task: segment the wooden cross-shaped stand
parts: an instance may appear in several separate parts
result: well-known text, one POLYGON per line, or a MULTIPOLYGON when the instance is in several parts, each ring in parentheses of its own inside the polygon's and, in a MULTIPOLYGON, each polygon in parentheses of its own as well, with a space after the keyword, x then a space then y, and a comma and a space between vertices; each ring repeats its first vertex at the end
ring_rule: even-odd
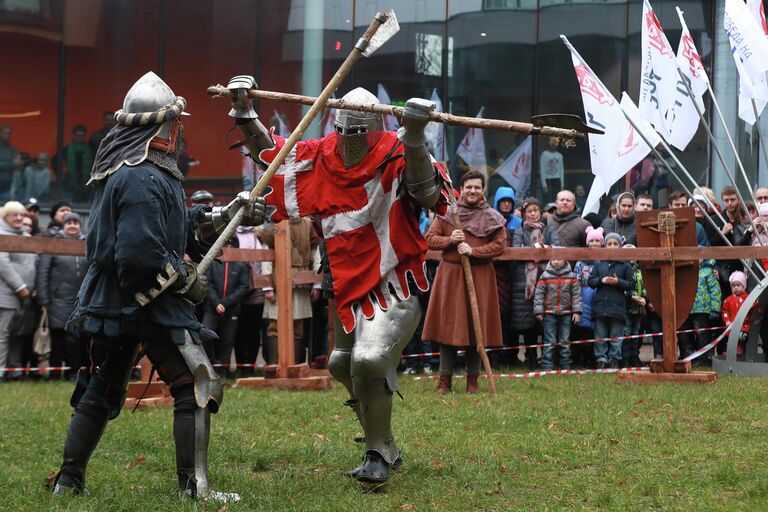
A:
POLYGON ((717 372, 691 372, 691 361, 677 360, 677 329, 691 308, 695 297, 698 280, 699 261, 683 260, 676 260, 674 249, 678 240, 687 242, 690 246, 691 235, 695 235, 695 219, 692 208, 643 212, 638 212, 636 222, 638 230, 638 243, 647 247, 656 233, 658 247, 669 250, 670 259, 642 264, 644 280, 652 304, 659 304, 661 308, 659 314, 662 321, 663 341, 663 359, 650 361, 650 372, 634 371, 620 371, 617 378, 621 382, 687 382, 714 383, 717 379, 717 372))
POLYGON ((306 364, 296 365, 294 359, 293 291, 294 277, 291 261, 291 245, 290 226, 288 220, 275 224, 275 258, 273 269, 276 296, 278 297, 278 364, 265 366, 263 377, 239 378, 233 387, 275 388, 301 390, 321 390, 330 389, 331 383, 327 370, 313 370, 306 364))

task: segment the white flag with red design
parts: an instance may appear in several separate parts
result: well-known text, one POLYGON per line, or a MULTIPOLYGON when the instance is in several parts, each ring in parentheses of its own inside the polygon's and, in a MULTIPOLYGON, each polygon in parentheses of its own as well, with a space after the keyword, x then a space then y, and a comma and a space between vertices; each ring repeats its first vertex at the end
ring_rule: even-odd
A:
MULTIPOLYGON (((384 129, 388 131, 397 131, 399 127, 399 123, 396 117, 391 115, 383 115, 384 129)), ((383 84, 379 83, 377 87, 377 96, 379 103, 388 105, 392 104, 390 98, 383 84)))
MULTIPOLYGON (((682 27, 682 32, 676 56, 677 64, 693 94, 693 100, 688 96, 686 91, 685 100, 678 99, 674 108, 668 115, 670 131, 670 143, 681 150, 685 149, 698 130, 700 118, 696 108, 703 114, 705 110, 703 96, 708 87, 708 78, 702 62, 691 35, 684 20, 682 10, 676 8, 682 27)), ((685 85, 680 82, 679 87, 685 91, 685 85)))
POLYGON ((625 91, 623 92, 620 107, 624 114, 633 121, 637 129, 629 122, 625 120, 624 132, 621 145, 617 156, 616 165, 617 171, 621 169, 627 169, 620 175, 622 176, 630 169, 645 158, 651 151, 649 144, 654 147, 658 146, 663 141, 655 129, 643 119, 637 107, 625 91), (644 138, 648 140, 647 144, 644 138))
POLYGON ((599 210, 600 198, 609 192, 611 186, 623 177, 635 165, 645 157, 650 150, 625 118, 619 103, 573 47, 565 36, 559 36, 571 52, 572 60, 581 91, 585 112, 586 122, 589 126, 603 130, 603 135, 588 135, 592 172, 595 177, 583 210, 583 215, 599 210))
POLYGON ((683 86, 677 88, 680 77, 676 66, 674 53, 648 0, 644 0, 643 5, 642 30, 642 58, 641 79, 639 99, 639 109, 643 118, 654 126, 669 142, 675 144, 672 140, 671 124, 674 118, 673 112, 676 101, 685 100, 686 94, 680 99, 678 89, 685 90, 683 86))
MULTIPOLYGON (((487 166, 483 130, 480 128, 469 128, 465 136, 457 149, 457 155, 463 159, 472 170, 476 170, 487 175, 487 166)), ((484 110, 482 106, 476 117, 482 118, 484 110)))
POLYGON ((533 144, 532 143, 532 136, 528 136, 515 150, 507 159, 503 161, 495 171, 495 175, 502 177, 515 191, 516 197, 523 198, 530 187, 531 181, 531 165, 533 144))
POLYGON ((758 9, 756 17, 752 14, 742 0, 725 0, 724 27, 727 34, 740 79, 739 98, 739 117, 751 126, 756 121, 752 100, 756 103, 758 114, 764 109, 768 99, 768 84, 765 74, 768 69, 768 40, 762 26, 763 20, 758 9))
MULTIPOLYGON (((760 114, 765 107, 766 103, 765 99, 756 96, 768 97, 768 80, 764 73, 760 77, 760 83, 756 85, 762 94, 755 95, 754 91, 755 86, 751 84, 745 84, 745 91, 753 91, 748 94, 742 94, 740 90, 739 105, 739 111, 748 110, 748 115, 749 119, 754 119, 754 111, 749 97, 755 97, 756 107, 760 114)), ((764 35, 768 38, 768 24, 766 21, 766 17, 762 0, 747 0, 747 8, 757 22, 764 35)), ((747 122, 750 133, 753 122, 747 122)))
MULTIPOLYGON (((424 129, 424 134, 431 147, 432 153, 436 160, 446 162, 448 159, 445 149, 445 124, 436 122, 429 122, 424 129)), ((435 87, 432 92, 431 101, 436 104, 435 112, 443 112, 442 102, 435 87)))

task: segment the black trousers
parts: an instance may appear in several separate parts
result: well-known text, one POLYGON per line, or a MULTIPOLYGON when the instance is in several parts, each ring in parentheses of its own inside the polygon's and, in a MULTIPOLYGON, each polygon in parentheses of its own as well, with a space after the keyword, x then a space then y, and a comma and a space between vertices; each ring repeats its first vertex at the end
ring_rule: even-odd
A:
MULTIPOLYGON (((235 336, 234 347, 236 360, 238 364, 248 364, 253 365, 256 363, 260 347, 264 346, 262 332, 262 318, 264 305, 263 304, 241 304, 241 308, 235 336)), ((253 374, 254 367, 239 367, 239 373, 243 375, 248 375, 253 374)))
MULTIPOLYGON (((70 403, 75 409, 70 422, 64 447, 63 461, 57 482, 66 486, 81 489, 85 486, 85 471, 90 457, 97 445, 108 421, 118 416, 124 402, 127 385, 140 343, 140 338, 126 336, 115 338, 101 336, 93 338, 89 345, 89 376, 82 372, 70 403)), ((174 438, 176 446, 177 473, 180 489, 186 489, 190 482, 194 482, 194 413, 196 409, 193 376, 177 347, 171 342, 169 334, 160 329, 149 338, 143 337, 146 354, 157 370, 161 378, 169 385, 174 401, 174 438)))

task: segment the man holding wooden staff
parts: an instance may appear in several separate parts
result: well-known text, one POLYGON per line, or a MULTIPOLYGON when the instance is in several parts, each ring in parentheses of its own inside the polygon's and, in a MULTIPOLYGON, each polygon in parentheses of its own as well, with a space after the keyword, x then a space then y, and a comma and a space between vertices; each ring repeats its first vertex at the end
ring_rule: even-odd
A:
MULTIPOLYGON (((391 433, 392 396, 397 390, 396 368, 403 350, 418 324, 421 308, 416 294, 429 288, 424 269, 426 243, 419 230, 418 220, 421 208, 432 208, 441 214, 446 212, 449 178, 427 151, 423 132, 435 104, 415 97, 406 103, 404 125, 397 133, 383 131, 382 115, 341 109, 337 114, 334 133, 323 138, 299 141, 271 182, 272 192, 266 196, 267 204, 275 208, 271 221, 313 216, 325 240, 333 282, 336 308, 334 318, 335 346, 329 362, 330 373, 349 390, 351 398, 346 402, 356 413, 365 433, 365 453, 362 464, 347 473, 361 482, 380 483, 387 481, 391 471, 402 465, 402 456, 391 433)), ((256 85, 251 76, 237 76, 228 83, 234 105, 230 115, 236 118, 252 157, 262 163, 269 164, 286 140, 272 135, 258 120, 246 93, 256 85)), ((375 104, 378 98, 361 87, 344 95, 343 100, 355 104, 375 104)))
POLYGON ((435 341, 440 344, 440 379, 437 392, 443 394, 450 392, 458 347, 466 348, 465 356, 468 393, 477 393, 481 358, 477 342, 477 326, 472 324, 471 301, 477 301, 481 315, 479 327, 486 347, 502 347, 500 316, 493 258, 502 254, 506 245, 505 219, 484 200, 485 176, 478 171, 469 171, 461 177, 461 195, 457 206, 459 227, 451 216, 437 216, 426 236, 430 250, 442 250, 442 259, 436 274, 422 334, 423 339, 435 341), (469 257, 476 290, 481 292, 474 296, 468 291, 462 267, 462 255, 469 257))

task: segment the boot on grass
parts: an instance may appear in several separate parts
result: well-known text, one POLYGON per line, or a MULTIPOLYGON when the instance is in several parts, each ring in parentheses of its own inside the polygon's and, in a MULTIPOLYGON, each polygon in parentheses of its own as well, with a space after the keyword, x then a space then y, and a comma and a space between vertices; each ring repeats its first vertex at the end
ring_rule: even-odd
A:
POLYGON ((446 394, 452 391, 452 375, 440 375, 439 379, 439 383, 436 392, 439 394, 446 394))
POLYGON ((466 392, 469 394, 476 394, 479 392, 478 383, 478 375, 467 375, 467 383, 466 392))

